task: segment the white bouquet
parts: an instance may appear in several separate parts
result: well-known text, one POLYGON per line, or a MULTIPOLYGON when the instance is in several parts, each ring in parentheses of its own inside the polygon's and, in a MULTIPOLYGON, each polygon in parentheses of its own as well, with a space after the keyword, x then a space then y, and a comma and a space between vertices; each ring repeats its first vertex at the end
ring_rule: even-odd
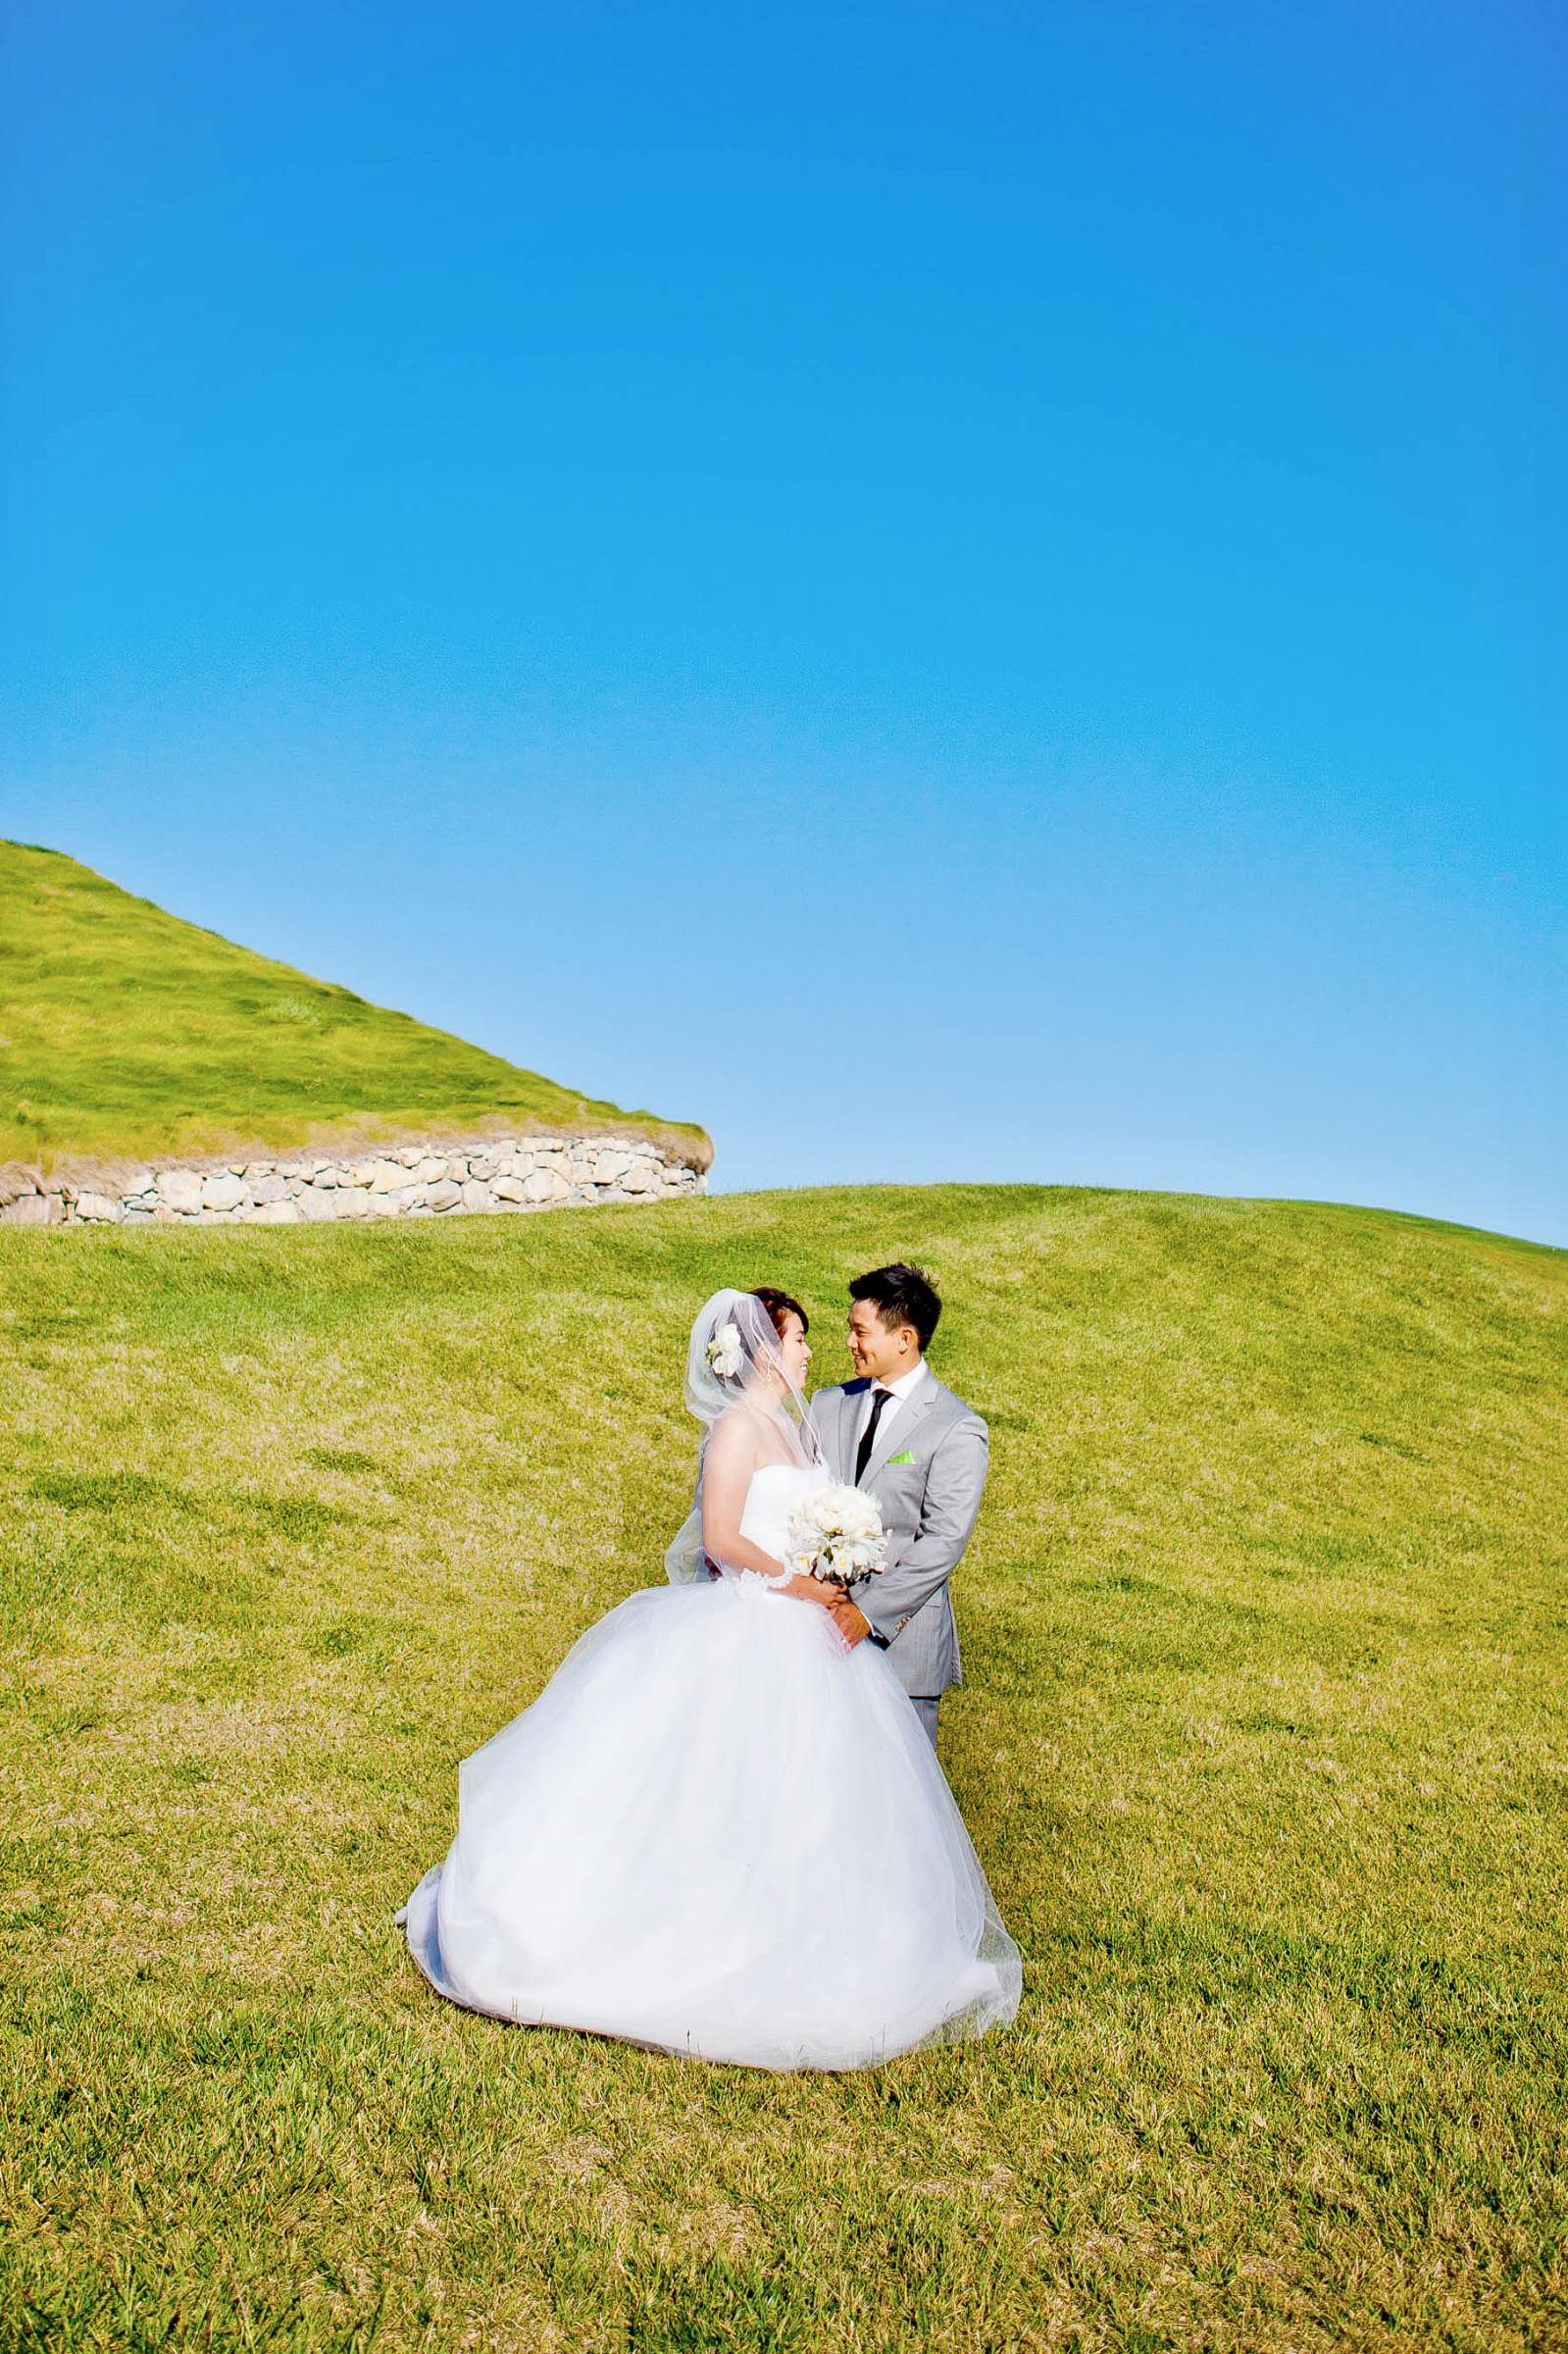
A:
POLYGON ((884 1569, 888 1549, 876 1499, 847 1484, 829 1481, 803 1498, 791 1511, 786 1534, 786 1561, 790 1569, 847 1586, 852 1580, 884 1569))

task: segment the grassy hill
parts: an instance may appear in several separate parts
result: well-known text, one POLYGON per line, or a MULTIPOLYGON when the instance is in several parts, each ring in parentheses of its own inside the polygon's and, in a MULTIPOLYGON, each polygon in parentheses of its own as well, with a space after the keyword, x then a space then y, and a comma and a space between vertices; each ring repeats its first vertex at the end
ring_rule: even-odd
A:
POLYGON ((0 1875, 1 2344, 40 2348, 880 2349, 1518 2349, 1567 2344, 1568 1924, 1568 1254, 1368 1212, 1074 1191, 953 1189, 737 1197, 588 1218, 165 1235, 0 1233, 0 1761, 12 1829, 0 1875), (688 1317, 719 1280, 785 1282, 814 1306, 819 1376, 837 1377, 845 1277, 899 1250, 924 1258, 948 1295, 937 1368, 990 1417, 995 1455, 986 1515, 956 1583, 969 1682, 944 1714, 942 1759, 1027 1969, 1024 2010, 1008 2033, 842 2078, 774 2078, 472 2018, 430 1995, 389 1917, 452 1834, 458 1761, 534 1696, 577 1633, 659 1567, 689 1492, 693 1434, 678 1404, 688 1317))
POLYGON ((61 852, 0 841, 0 1162, 169 1158, 247 1147, 292 1148, 338 1138, 368 1144, 389 1136, 627 1124, 683 1146, 705 1166, 709 1151, 704 1132, 584 1098, 473 1046, 239 947, 130 895, 61 852))

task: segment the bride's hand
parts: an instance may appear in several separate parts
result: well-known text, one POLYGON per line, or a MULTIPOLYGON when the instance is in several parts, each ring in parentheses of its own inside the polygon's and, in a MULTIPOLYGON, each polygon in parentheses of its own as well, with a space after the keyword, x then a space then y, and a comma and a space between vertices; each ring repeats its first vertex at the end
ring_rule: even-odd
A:
POLYGON ((853 1649, 870 1634, 870 1621, 846 1593, 841 1593, 830 1606, 834 1625, 848 1649, 853 1649))
POLYGON ((832 1611, 839 1598, 839 1590, 809 1574, 797 1573, 778 1589, 788 1597, 812 1603, 832 1611))

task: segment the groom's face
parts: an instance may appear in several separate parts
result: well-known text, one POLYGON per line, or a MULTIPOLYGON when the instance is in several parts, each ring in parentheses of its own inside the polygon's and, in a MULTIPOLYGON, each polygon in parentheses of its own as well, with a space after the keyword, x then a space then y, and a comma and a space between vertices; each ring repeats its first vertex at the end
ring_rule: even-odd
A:
POLYGON ((877 1307, 869 1301, 856 1301, 851 1307, 847 1331, 848 1346, 857 1376, 875 1381, 892 1379, 911 1369, 915 1360, 911 1345, 914 1337, 910 1327, 885 1328, 877 1307))

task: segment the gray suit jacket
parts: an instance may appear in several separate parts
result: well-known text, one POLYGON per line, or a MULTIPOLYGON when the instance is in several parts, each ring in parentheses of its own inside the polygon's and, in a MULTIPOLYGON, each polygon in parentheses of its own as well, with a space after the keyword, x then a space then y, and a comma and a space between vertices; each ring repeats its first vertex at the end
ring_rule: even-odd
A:
MULTIPOLYGON (((948 1581, 977 1520, 988 1465, 988 1434, 985 1421, 927 1369, 929 1378, 879 1435, 860 1485, 876 1498, 890 1545, 885 1569, 856 1583, 851 1590, 908 1693, 917 1697, 935 1697, 961 1678, 961 1663, 948 1581)), ((867 1380, 817 1393, 809 1407, 835 1476, 852 1484, 867 1380)))

